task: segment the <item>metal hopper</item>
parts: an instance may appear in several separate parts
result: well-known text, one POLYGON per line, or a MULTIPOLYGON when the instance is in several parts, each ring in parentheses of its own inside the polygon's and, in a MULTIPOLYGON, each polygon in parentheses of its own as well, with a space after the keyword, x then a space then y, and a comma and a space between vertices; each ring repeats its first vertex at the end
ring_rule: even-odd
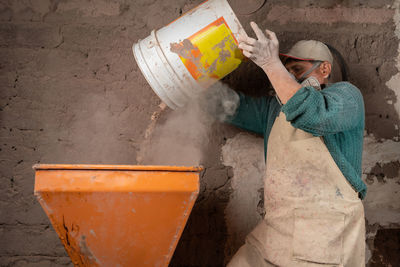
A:
POLYGON ((198 167, 150 166, 108 165, 35 165, 35 194, 61 240, 67 252, 75 266, 167 266, 169 263, 198 194, 199 188, 199 174, 202 168, 198 167))

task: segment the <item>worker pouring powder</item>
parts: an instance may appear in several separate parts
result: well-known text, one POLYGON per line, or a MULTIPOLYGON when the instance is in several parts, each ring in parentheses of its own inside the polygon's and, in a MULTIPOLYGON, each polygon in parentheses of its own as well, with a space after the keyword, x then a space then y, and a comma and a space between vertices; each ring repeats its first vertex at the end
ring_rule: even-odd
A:
POLYGON ((229 267, 244 266, 365 266, 365 231, 364 210, 361 200, 366 196, 366 186, 361 179, 361 164, 364 126, 364 108, 362 95, 358 89, 348 82, 328 83, 332 67, 333 58, 327 46, 321 42, 310 40, 297 42, 288 53, 279 56, 279 43, 275 34, 267 29, 264 33, 253 21, 251 25, 257 37, 240 36, 238 40, 243 53, 265 71, 278 97, 253 98, 236 92, 240 100, 236 113, 227 120, 234 125, 263 135, 266 154, 266 170, 264 196, 266 214, 264 219, 247 237, 245 243, 234 256, 228 265, 229 267))

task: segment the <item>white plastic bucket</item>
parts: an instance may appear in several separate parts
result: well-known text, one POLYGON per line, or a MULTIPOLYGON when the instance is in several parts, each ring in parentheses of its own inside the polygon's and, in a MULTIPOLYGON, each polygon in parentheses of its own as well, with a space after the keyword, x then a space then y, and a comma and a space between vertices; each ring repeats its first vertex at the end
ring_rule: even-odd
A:
POLYGON ((243 60, 243 56, 237 45, 237 39, 239 32, 245 32, 236 16, 226 0, 209 0, 196 7, 168 25, 157 31, 153 30, 149 36, 133 45, 133 53, 137 63, 144 76, 156 94, 172 109, 184 106, 190 98, 195 96, 215 82, 228 74, 238 67, 243 60))

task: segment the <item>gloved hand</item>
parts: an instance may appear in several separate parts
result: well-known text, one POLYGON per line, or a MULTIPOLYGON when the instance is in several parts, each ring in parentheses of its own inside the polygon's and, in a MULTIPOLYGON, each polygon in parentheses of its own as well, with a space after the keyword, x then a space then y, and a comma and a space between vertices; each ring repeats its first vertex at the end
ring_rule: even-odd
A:
POLYGON ((279 42, 274 32, 265 29, 266 34, 265 35, 255 22, 251 22, 250 24, 256 35, 258 40, 250 37, 244 34, 239 34, 238 40, 239 44, 238 47, 243 50, 243 54, 250 59, 256 64, 262 68, 266 67, 271 64, 278 62, 280 62, 279 55, 279 42))

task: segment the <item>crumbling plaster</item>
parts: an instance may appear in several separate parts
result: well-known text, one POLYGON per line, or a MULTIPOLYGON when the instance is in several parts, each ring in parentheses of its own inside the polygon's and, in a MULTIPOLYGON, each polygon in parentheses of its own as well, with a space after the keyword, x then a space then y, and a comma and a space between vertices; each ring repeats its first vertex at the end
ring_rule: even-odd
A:
POLYGON ((224 165, 233 167, 233 176, 231 179, 231 186, 233 191, 228 204, 225 210, 225 214, 228 238, 226 246, 226 254, 231 255, 242 245, 247 233, 253 229, 263 217, 264 213, 263 204, 263 174, 265 166, 263 147, 263 140, 247 133, 240 133, 232 138, 227 140, 226 144, 222 147, 222 160, 224 165))
MULTIPOLYGON (((386 84, 390 89, 394 91, 396 96, 397 100, 394 104, 397 112, 400 117, 400 41, 399 43, 398 50, 398 54, 396 58, 395 57, 396 63, 396 67, 399 72, 391 77, 389 81, 386 82, 386 84)), ((399 0, 395 0, 393 4, 393 5, 395 12, 393 17, 394 25, 395 23, 395 28, 394 32, 399 41, 400 39, 400 2, 399 0)), ((399 127, 399 125, 396 126, 399 127)))

